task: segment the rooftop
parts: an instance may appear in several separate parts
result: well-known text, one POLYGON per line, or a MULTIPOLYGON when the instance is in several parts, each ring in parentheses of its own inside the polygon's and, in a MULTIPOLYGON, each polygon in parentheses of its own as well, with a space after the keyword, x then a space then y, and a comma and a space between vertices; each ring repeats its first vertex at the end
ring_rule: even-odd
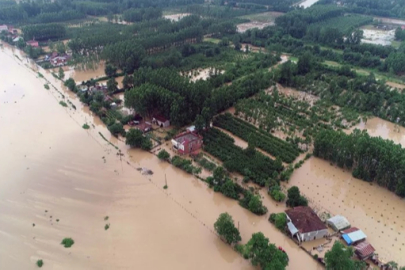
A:
POLYGON ((364 241, 359 243, 355 245, 354 246, 355 252, 361 256, 362 258, 367 257, 373 254, 375 251, 374 247, 369 243, 366 241, 364 241))
POLYGON ((289 209, 285 211, 288 216, 291 220, 291 221, 298 230, 301 233, 305 233, 309 232, 322 230, 327 229, 325 225, 313 210, 309 207, 301 206, 299 206, 292 209, 289 209))
POLYGON ((356 227, 352 227, 343 231, 342 230, 342 234, 347 234, 360 230, 356 227))
POLYGON ((332 225, 338 230, 342 230, 350 227, 350 223, 349 222, 345 217, 338 215, 327 220, 328 224, 332 225))
POLYGON ((196 140, 202 139, 203 138, 196 133, 188 131, 190 132, 187 132, 179 134, 176 136, 174 138, 175 141, 181 144, 187 141, 188 142, 190 142, 196 140))
POLYGON ((169 120, 167 119, 163 116, 161 115, 156 115, 152 117, 161 122, 165 122, 169 120))

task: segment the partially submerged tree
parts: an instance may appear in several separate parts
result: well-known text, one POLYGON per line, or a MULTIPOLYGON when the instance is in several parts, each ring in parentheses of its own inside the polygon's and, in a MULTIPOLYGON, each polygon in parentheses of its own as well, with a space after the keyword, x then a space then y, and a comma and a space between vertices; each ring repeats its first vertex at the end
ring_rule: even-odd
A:
POLYGON ((214 225, 214 227, 217 233, 229 244, 235 244, 240 241, 241 241, 241 237, 238 229, 235 227, 234 222, 231 216, 227 213, 221 213, 214 225))
POLYGON ((294 186, 289 189, 288 190, 288 198, 286 204, 291 207, 302 206, 307 206, 308 204, 308 202, 306 198, 302 196, 301 195, 298 187, 294 186))
POLYGON ((361 261, 353 260, 352 258, 354 253, 352 247, 347 247, 342 243, 336 240, 334 244, 330 251, 326 252, 325 256, 326 270, 360 270, 365 269, 366 265, 365 262, 361 261))

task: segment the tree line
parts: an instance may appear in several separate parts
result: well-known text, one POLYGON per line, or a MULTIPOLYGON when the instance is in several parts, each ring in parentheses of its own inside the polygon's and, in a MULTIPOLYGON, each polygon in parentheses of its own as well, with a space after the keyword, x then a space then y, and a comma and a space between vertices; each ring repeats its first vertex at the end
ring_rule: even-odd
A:
POLYGON ((372 137, 365 131, 356 130, 352 134, 348 135, 342 132, 330 130, 324 130, 318 133, 315 138, 314 147, 314 155, 337 164, 340 167, 350 169, 354 177, 370 182, 376 182, 381 186, 385 187, 394 192, 401 197, 405 197, 405 165, 403 161, 405 158, 405 150, 399 145, 390 140, 385 140, 380 137, 372 137))

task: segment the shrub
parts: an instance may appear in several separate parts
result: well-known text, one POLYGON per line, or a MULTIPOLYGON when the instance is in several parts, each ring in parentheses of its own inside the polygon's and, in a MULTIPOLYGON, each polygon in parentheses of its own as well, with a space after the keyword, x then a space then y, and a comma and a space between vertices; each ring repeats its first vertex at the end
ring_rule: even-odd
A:
POLYGON ((39 260, 37 260, 36 264, 40 269, 44 264, 42 259, 41 259, 39 260))
POLYGON ((60 101, 59 104, 64 107, 67 107, 68 106, 66 102, 62 101, 60 101))
POLYGON ((104 228, 106 229, 104 230, 108 230, 110 226, 109 224, 106 224, 104 228))
POLYGON ((109 131, 115 136, 118 136, 118 134, 122 134, 120 135, 125 136, 126 133, 124 129, 122 124, 118 122, 117 122, 113 123, 114 124, 108 126, 109 131))
POLYGON ((49 90, 50 88, 48 84, 45 84, 44 87, 46 90, 49 90))
POLYGON ((84 124, 83 124, 82 128, 84 129, 88 129, 91 127, 86 123, 84 124))
POLYGON ((170 154, 164 149, 163 149, 157 154, 159 155, 157 155, 159 159, 164 160, 169 160, 170 158, 170 154))
POLYGON ((71 238, 64 238, 61 243, 63 245, 64 245, 65 248, 69 248, 74 244, 74 240, 71 238))

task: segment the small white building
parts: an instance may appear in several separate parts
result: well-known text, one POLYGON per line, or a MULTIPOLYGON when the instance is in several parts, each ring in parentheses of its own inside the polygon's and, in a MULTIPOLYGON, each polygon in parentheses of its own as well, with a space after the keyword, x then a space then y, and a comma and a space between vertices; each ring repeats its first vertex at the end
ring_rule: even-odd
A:
POLYGON ((4 31, 7 32, 8 32, 8 26, 6 25, 0 25, 0 33, 4 31))
POLYGON ((170 120, 169 120, 164 117, 159 115, 155 115, 152 120, 153 123, 161 127, 169 127, 170 125, 170 120))
POLYGON ((13 42, 19 42, 17 41, 22 40, 24 39, 20 36, 19 36, 15 38, 14 37, 13 42))
POLYGON ((299 206, 294 208, 286 210, 285 212, 287 216, 287 226, 292 236, 297 238, 299 242, 311 241, 322 238, 329 234, 326 226, 313 210, 309 207, 303 206, 299 206))
POLYGON ((344 230, 351 227, 349 226, 351 226, 349 222, 345 217, 338 215, 327 220, 327 223, 333 230, 338 231, 344 230))

